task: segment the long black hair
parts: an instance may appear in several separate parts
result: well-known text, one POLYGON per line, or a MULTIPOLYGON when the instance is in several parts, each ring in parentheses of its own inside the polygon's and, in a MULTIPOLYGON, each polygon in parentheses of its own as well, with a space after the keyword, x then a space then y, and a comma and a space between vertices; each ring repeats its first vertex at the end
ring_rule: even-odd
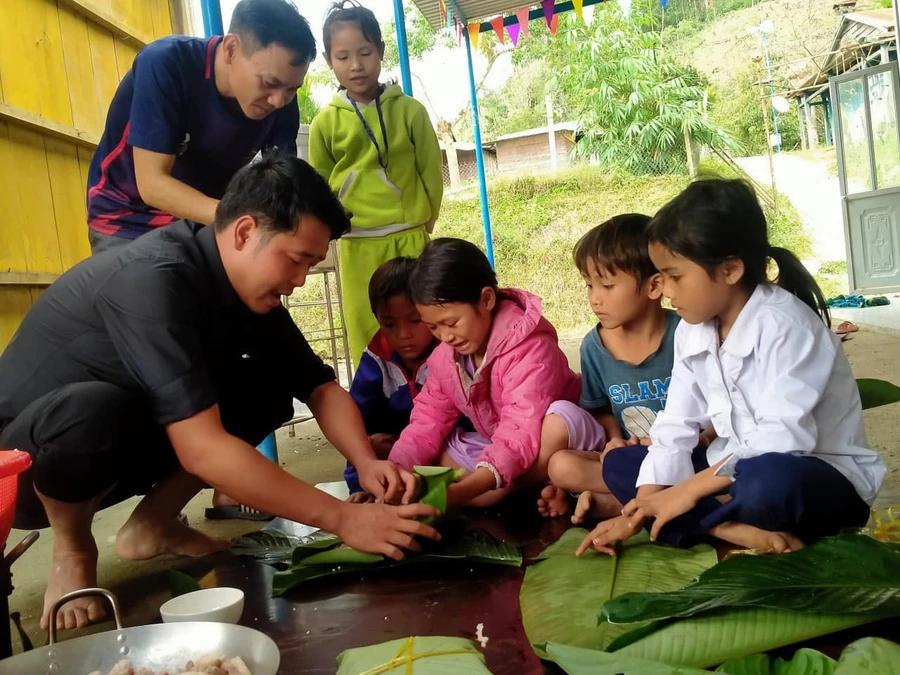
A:
POLYGON ((417 262, 410 279, 411 296, 414 303, 421 305, 434 305, 454 303, 478 304, 484 288, 491 287, 499 295, 497 277, 483 252, 475 245, 465 240, 453 238, 438 238, 429 242, 417 262))
POLYGON ((664 206, 650 222, 648 239, 710 271, 729 258, 742 260, 745 268, 742 283, 752 291, 757 285, 768 282, 768 259, 772 259, 778 267, 778 275, 774 282, 803 301, 830 327, 830 318, 823 294, 814 278, 794 254, 787 250, 769 244, 766 220, 753 189, 744 181, 713 178, 696 181, 664 206))

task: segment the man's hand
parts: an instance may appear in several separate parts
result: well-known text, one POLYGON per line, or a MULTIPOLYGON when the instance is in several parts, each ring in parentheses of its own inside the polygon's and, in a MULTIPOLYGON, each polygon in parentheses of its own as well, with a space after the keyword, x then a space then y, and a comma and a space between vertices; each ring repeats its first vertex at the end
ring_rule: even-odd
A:
POLYGON ((382 460, 387 459, 392 448, 398 439, 396 435, 381 433, 376 433, 368 437, 377 458, 382 460))
POLYGON ((415 475, 386 460, 368 460, 356 466, 361 486, 378 500, 390 504, 395 504, 399 503, 408 504, 416 498, 419 487, 419 483, 415 475))
POLYGON ((647 518, 655 518, 650 534, 651 540, 655 541, 662 527, 675 518, 693 509, 697 505, 698 497, 691 488, 688 481, 650 495, 637 497, 624 506, 623 515, 643 522, 647 518))
POLYGON ((583 540, 576 551, 576 555, 580 556, 590 548, 609 555, 615 555, 615 550, 612 545, 616 541, 620 541, 630 538, 640 531, 643 521, 623 515, 603 521, 594 528, 583 540))
POLYGON ((439 516, 441 512, 437 508, 421 504, 415 504, 396 507, 385 504, 352 504, 345 502, 339 521, 334 533, 340 537, 346 545, 364 552, 380 554, 398 561, 404 558, 404 550, 418 552, 421 548, 415 537, 420 536, 435 540, 441 539, 439 534, 434 528, 412 519, 439 516))

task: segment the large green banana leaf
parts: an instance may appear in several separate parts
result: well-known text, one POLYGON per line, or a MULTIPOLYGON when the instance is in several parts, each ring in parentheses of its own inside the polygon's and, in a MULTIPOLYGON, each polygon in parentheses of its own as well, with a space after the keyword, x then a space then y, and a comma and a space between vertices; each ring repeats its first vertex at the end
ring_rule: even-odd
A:
POLYGON ((716 563, 716 553, 707 545, 685 550, 651 543, 647 534, 643 532, 620 544, 617 556, 612 557, 590 551, 580 558, 575 556, 575 549, 587 533, 584 529, 574 528, 566 531, 558 541, 545 549, 538 562, 527 568, 520 595, 520 601, 525 631, 532 644, 552 642, 597 649, 606 648, 616 637, 636 626, 619 626, 597 621, 597 607, 610 598, 631 590, 676 590, 716 563))
POLYGON ((468 564, 491 564, 518 566, 522 564, 521 549, 516 544, 499 542, 483 530, 465 530, 456 528, 445 532, 440 542, 422 542, 423 551, 418 554, 409 554, 402 562, 394 562, 377 555, 365 553, 343 546, 339 538, 330 534, 330 548, 323 550, 326 539, 314 541, 311 549, 306 545, 300 545, 294 549, 291 565, 287 570, 276 573, 273 578, 273 596, 277 597, 294 587, 318 578, 397 568, 410 565, 441 562, 464 562, 468 564))
POLYGON ((821 613, 863 613, 887 616, 900 615, 900 545, 883 543, 863 535, 845 535, 825 539, 795 553, 764 556, 734 556, 703 572, 695 581, 679 591, 627 593, 604 603, 600 616, 613 623, 634 623, 674 617, 687 617, 716 608, 759 607, 821 613))
POLYGON ((860 378, 857 381, 863 410, 869 409, 898 402, 900 402, 900 387, 886 381, 876 379, 860 378))
POLYGON ((483 656, 470 640, 456 637, 429 636, 404 638, 374 645, 346 650, 337 657, 339 667, 336 675, 380 675, 384 674, 407 675, 458 675, 462 673, 474 675, 484 674, 490 675, 483 656))
POLYGON ((619 655, 646 659, 670 664, 705 668, 727 661, 789 645, 877 620, 880 616, 868 614, 818 614, 759 608, 749 608, 713 612, 671 622, 658 630, 614 652, 619 655))
MULTIPOLYGON (((849 645, 842 654, 838 662, 813 649, 799 649, 789 661, 762 654, 727 662, 715 670, 730 675, 900 675, 900 645, 879 638, 864 638, 849 645)), ((699 675, 710 671, 686 666, 671 666, 657 661, 551 643, 545 646, 546 651, 555 662, 570 675, 699 675)))

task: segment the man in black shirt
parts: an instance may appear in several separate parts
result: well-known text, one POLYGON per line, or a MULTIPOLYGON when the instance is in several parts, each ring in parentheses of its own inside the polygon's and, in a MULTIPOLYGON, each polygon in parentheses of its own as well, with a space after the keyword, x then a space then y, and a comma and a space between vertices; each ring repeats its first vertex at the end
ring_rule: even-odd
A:
MULTIPOLYGON (((401 559, 401 548, 417 550, 414 535, 437 538, 437 531, 412 519, 437 513, 427 505, 348 504, 295 479, 252 447, 291 416, 293 397, 307 402, 327 439, 359 469, 364 488, 388 503, 409 501, 416 484, 413 476, 374 456, 356 405, 309 346, 280 301, 304 283, 309 269, 325 257, 330 241, 349 230, 349 218, 323 179, 301 159, 283 155, 266 157, 237 172, 218 208, 213 228, 182 221, 142 237, 129 246, 96 255, 71 269, 47 290, 34 305, 0 359, 0 446, 30 452, 34 467, 21 477, 15 526, 25 528, 49 526, 54 530, 54 554, 42 621, 45 627, 50 604, 68 591, 97 585, 97 547, 90 530, 95 511, 134 495, 147 494, 117 535, 115 546, 120 557, 137 561, 168 553, 202 556, 228 546, 177 522, 182 506, 205 485, 216 487, 251 507, 334 532, 355 548, 401 559)), ((58 625, 68 628, 95 622, 105 614, 97 602, 87 599, 67 604, 58 625)))

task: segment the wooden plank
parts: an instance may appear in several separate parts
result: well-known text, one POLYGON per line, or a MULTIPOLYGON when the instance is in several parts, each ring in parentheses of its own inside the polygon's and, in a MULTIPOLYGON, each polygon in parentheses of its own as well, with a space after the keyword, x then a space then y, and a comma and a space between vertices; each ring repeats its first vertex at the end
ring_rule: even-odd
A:
POLYGON ((87 132, 97 140, 102 134, 106 111, 99 108, 95 92, 88 27, 86 20, 64 4, 59 4, 59 20, 65 59, 68 94, 72 111, 73 127, 87 132))
POLYGON ((94 0, 59 0, 59 2, 69 5, 77 12, 83 15, 92 23, 105 29, 120 38, 128 40, 136 44, 140 48, 153 40, 150 31, 134 25, 132 16, 124 14, 115 7, 115 3, 101 3, 94 0))
MULTIPOLYGON (((0 200, 6 213, 14 214, 19 212, 19 182, 17 178, 17 172, 14 168, 12 147, 8 134, 8 125, 0 119, 0 200)), ((11 221, 0 228, 0 272, 7 272, 12 270, 25 271, 25 254, 23 230, 20 223, 13 224, 11 221)))
POLYGON ((123 4, 125 9, 129 12, 126 18, 126 22, 133 26, 143 35, 148 39, 148 43, 156 38, 150 8, 150 0, 113 0, 112 6, 115 14, 116 5, 120 3, 123 4))
POLYGON ((4 103, 0 103, 0 117, 6 121, 46 135, 79 143, 93 148, 99 143, 99 137, 94 135, 87 131, 77 129, 68 125, 61 124, 37 114, 26 111, 4 103))
POLYGON ((24 254, 25 270, 20 264, 12 269, 19 271, 60 273, 62 269, 46 155, 42 136, 17 125, 8 125, 12 166, 15 170, 12 184, 19 194, 19 209, 16 215, 16 226, 21 229, 24 240, 24 254))
POLYGON ((34 57, 31 60, 31 76, 37 80, 40 104, 40 108, 33 111, 52 121, 71 127, 73 123, 72 112, 69 96, 58 9, 56 0, 32 0, 24 4, 32 6, 33 20, 37 25, 34 57))
POLYGON ((41 30, 33 21, 33 2, 16 1, 18 2, 0 2, 0 23, 3 27, 3 38, 0 42, 0 64, 3 64, 3 84, 4 102, 30 112, 40 113, 40 95, 38 90, 43 84, 35 76, 31 61, 34 55, 36 41, 41 35, 41 30))
POLYGON ((131 68, 133 62, 139 50, 134 47, 131 43, 117 39, 115 42, 115 49, 116 63, 119 80, 123 78, 131 68))
POLYGON ((2 288, 0 292, 0 351, 6 348, 32 304, 31 294, 28 288, 2 288))
POLYGON ((60 275, 48 273, 18 272, 0 272, 0 287, 45 287, 51 285, 60 275))
POLYGON ((166 0, 149 0, 149 5, 154 37, 158 39, 173 33, 170 11, 170 3, 166 0))
POLYGON ((85 197, 85 185, 82 181, 77 151, 73 143, 45 138, 46 157, 55 216, 55 224, 62 268, 66 270, 90 255, 90 249, 87 231, 85 197))
POLYGON ((88 34, 90 46, 94 88, 98 109, 102 111, 102 116, 105 125, 106 115, 111 101, 116 91, 119 81, 118 71, 116 65, 115 43, 112 35, 106 30, 92 24, 88 23, 88 34))

